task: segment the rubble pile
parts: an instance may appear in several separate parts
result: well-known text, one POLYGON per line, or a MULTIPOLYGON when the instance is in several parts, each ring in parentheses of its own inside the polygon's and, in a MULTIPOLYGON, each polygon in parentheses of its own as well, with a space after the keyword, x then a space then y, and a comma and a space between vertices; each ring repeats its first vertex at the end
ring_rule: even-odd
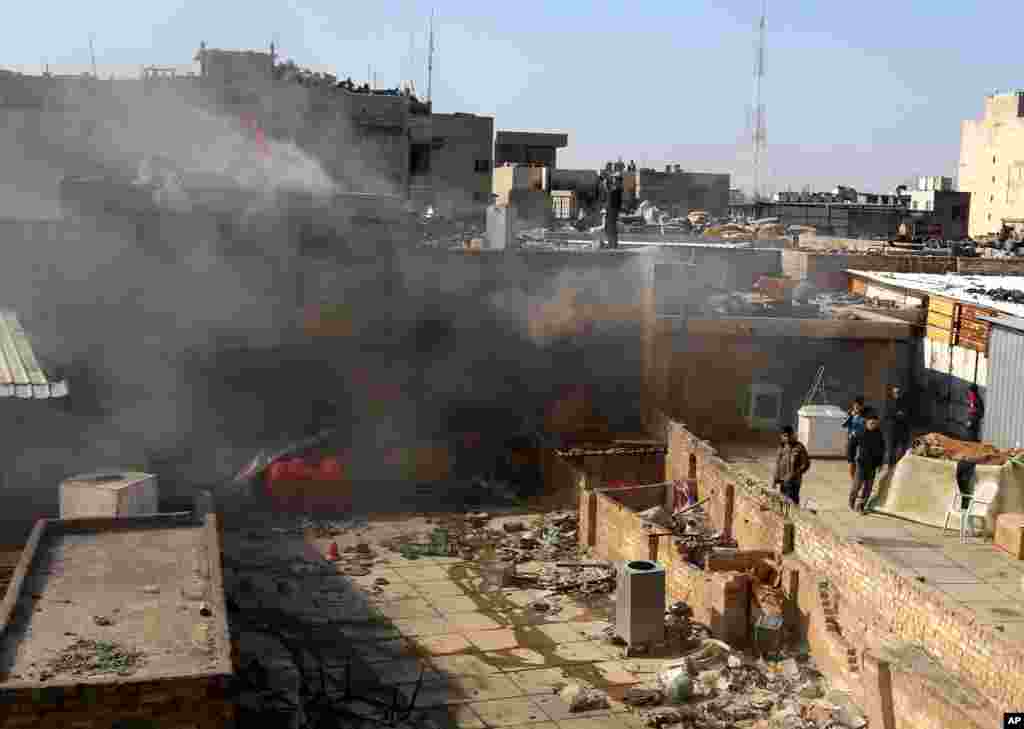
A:
POLYGON ((965 293, 988 298, 998 302, 1024 304, 1024 291, 999 287, 993 288, 987 288, 983 286, 964 289, 965 293))
POLYGON ((864 729, 866 720, 847 695, 840 692, 828 692, 823 677, 803 655, 791 655, 772 661, 751 658, 734 651, 727 643, 706 637, 692 650, 681 658, 666 662, 651 685, 633 687, 624 694, 623 701, 638 710, 643 723, 650 728, 680 726, 690 729, 864 729))
POLYGON ((444 249, 481 249, 487 232, 482 225, 472 223, 464 223, 433 220, 423 226, 421 243, 424 247, 444 249))
POLYGON ((660 506, 639 515, 650 523, 669 529, 675 535, 674 542, 681 555, 692 565, 704 569, 706 557, 717 550, 731 550, 737 547, 736 541, 721 532, 711 529, 708 525, 708 518, 701 501, 677 510, 669 516, 660 506))
POLYGON ((938 433, 930 433, 921 436, 915 440, 911 450, 914 455, 952 461, 966 461, 980 465, 1004 465, 1011 460, 1016 461, 1024 456, 1024 449, 999 449, 984 443, 960 440, 938 433))
POLYGON ((775 240, 787 237, 787 231, 785 225, 775 222, 743 224, 734 222, 729 222, 722 224, 713 224, 704 229, 703 233, 705 237, 727 240, 775 240))

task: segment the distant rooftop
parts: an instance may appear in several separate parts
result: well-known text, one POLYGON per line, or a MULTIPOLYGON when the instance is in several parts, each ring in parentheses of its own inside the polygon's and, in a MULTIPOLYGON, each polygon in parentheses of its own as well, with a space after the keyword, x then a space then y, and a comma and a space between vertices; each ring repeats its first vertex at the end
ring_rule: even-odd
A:
POLYGON ((563 148, 568 146, 568 134, 558 133, 515 131, 497 131, 496 136, 496 145, 525 145, 529 146, 563 148))
POLYGON ((920 293, 949 298, 1002 312, 1012 316, 1024 318, 1024 303, 1018 303, 1011 299, 1018 298, 1024 302, 1024 276, 895 273, 855 270, 850 269, 849 273, 879 283, 920 293), (1002 295, 998 298, 992 296, 998 289, 1002 295), (1008 295, 1011 300, 1000 300, 1008 295))

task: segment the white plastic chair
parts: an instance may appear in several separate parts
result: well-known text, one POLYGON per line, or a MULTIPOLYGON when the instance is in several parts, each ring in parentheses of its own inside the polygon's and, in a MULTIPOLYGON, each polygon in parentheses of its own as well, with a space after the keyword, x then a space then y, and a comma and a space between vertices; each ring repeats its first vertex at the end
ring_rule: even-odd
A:
POLYGON ((960 520, 960 543, 966 543, 967 535, 967 527, 972 517, 987 518, 988 508, 995 500, 999 486, 997 482, 987 481, 977 486, 974 494, 964 494, 958 488, 948 508, 943 529, 947 529, 951 517, 958 516, 960 520), (964 500, 968 501, 964 507, 964 500))

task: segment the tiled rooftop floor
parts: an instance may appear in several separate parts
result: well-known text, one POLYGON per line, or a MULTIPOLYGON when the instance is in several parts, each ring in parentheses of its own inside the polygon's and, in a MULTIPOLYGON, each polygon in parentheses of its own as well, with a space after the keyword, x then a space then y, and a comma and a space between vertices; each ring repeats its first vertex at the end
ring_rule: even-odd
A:
MULTIPOLYGON (((517 588, 483 592, 477 564, 453 558, 422 557, 413 561, 376 546, 392 532, 429 532, 431 526, 420 517, 384 522, 374 520, 361 537, 347 533, 334 538, 342 550, 364 540, 371 543, 378 559, 369 575, 345 578, 351 589, 340 594, 331 619, 344 622, 344 636, 367 670, 359 670, 355 680, 367 686, 395 686, 407 700, 422 669, 425 681, 416 699, 419 714, 429 714, 443 726, 474 729, 531 725, 531 729, 636 729, 638 719, 618 699, 629 686, 654 680, 656 672, 668 658, 627 659, 600 635, 611 614, 613 603, 607 594, 582 602, 562 596, 556 602, 560 610, 542 614, 529 606, 545 591, 517 588), (572 681, 596 686, 609 693, 611 708, 599 711, 572 713, 556 692, 572 681), (388 583, 374 586, 381 577, 388 583)), ((312 547, 327 554, 331 539, 312 539, 312 547)), ((312 589, 295 591, 295 601, 318 596, 312 589)), ((526 572, 537 567, 528 563, 521 567, 526 572)))

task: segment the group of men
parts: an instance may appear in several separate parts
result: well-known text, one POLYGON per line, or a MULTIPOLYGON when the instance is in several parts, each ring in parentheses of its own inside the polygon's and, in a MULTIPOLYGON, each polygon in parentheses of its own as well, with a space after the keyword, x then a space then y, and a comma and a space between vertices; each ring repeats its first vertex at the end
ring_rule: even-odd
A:
MULTIPOLYGON (((848 432, 847 457, 850 467, 851 487, 848 500, 851 510, 864 514, 878 471, 887 461, 890 469, 899 461, 910 447, 910 408, 901 387, 893 387, 887 406, 886 418, 889 444, 881 431, 881 419, 876 411, 865 407, 864 397, 856 397, 842 426, 848 432)), ((803 478, 812 465, 806 447, 799 442, 791 425, 781 429, 774 481, 784 496, 798 506, 803 478)))

